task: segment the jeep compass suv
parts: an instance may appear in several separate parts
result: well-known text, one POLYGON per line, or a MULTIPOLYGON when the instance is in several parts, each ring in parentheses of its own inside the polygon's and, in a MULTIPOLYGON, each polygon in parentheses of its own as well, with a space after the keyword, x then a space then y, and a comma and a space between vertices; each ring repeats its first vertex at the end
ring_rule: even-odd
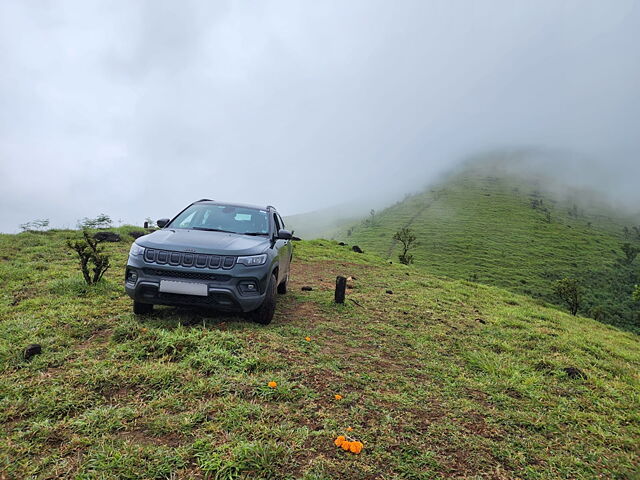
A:
POLYGON ((284 222, 274 207, 222 203, 204 199, 188 206, 174 218, 157 220, 159 230, 138 238, 131 247, 125 277, 125 290, 133 300, 133 309, 136 314, 151 313, 154 304, 203 306, 225 311, 247 312, 254 321, 264 324, 270 323, 275 312, 276 293, 286 293, 292 255, 291 232, 285 230, 284 222))

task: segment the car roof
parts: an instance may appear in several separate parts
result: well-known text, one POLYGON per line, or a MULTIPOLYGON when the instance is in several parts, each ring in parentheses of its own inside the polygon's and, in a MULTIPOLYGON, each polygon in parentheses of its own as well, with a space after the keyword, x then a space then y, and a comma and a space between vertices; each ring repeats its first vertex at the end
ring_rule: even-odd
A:
POLYGON ((262 210, 277 210, 276 208, 270 205, 260 205, 248 204, 232 202, 223 202, 205 199, 197 201, 193 204, 208 204, 215 205, 228 206, 242 208, 246 208, 262 210))

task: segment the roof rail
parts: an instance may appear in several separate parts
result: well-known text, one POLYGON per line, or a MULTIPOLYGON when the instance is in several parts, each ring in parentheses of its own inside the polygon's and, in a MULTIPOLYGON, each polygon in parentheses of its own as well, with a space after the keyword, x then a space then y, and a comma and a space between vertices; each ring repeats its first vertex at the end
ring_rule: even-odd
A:
POLYGON ((204 201, 213 201, 213 200, 205 198, 198 200, 196 202, 192 202, 195 203, 201 202, 204 201))

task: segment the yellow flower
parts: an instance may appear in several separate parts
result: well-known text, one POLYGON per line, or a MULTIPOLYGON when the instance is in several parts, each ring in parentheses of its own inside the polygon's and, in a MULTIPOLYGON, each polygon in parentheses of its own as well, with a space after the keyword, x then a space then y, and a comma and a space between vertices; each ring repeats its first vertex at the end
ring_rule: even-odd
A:
POLYGON ((350 442, 349 449, 352 453, 359 454, 362 450, 363 446, 362 442, 356 441, 354 442, 350 442))
POLYGON ((308 335, 306 338, 305 336, 305 340, 308 342, 312 341, 311 340, 311 339, 308 335))
POLYGON ((336 400, 341 400, 343 397, 339 394, 335 394, 334 396, 336 400))
POLYGON ((341 436, 343 435, 339 436, 334 440, 334 444, 339 447, 343 444, 346 440, 345 436, 341 436))
POLYGON ((277 386, 277 382, 273 381, 270 381, 268 384, 269 387, 272 388, 276 388, 277 386))
POLYGON ((354 430, 353 429, 352 427, 348 427, 347 426, 346 431, 350 432, 354 430))

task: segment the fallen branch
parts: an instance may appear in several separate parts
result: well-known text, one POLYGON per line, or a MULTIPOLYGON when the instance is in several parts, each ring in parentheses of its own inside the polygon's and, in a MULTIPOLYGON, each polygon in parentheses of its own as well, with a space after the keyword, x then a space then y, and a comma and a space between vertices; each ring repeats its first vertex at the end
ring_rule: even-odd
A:
POLYGON ((364 308, 365 307, 356 301, 356 300, 349 298, 349 300, 356 304, 356 305, 362 307, 360 308, 364 308))

